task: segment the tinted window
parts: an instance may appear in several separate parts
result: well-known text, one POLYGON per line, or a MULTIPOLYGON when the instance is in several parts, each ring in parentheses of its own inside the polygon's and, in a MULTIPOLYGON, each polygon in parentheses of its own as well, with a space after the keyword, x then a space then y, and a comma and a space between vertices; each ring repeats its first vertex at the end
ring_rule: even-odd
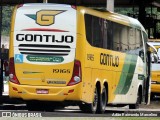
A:
POLYGON ((143 46, 142 39, 141 31, 137 29, 117 23, 110 21, 94 16, 86 14, 85 17, 86 36, 87 40, 92 46, 97 47, 113 50, 118 51, 139 55, 139 51, 141 51, 143 46))
POLYGON ((87 41, 93 46, 102 48, 111 49, 112 49, 113 44, 112 43, 113 39, 112 30, 112 22, 106 20, 102 18, 99 18, 95 16, 92 16, 87 14, 85 15, 85 19, 86 35, 87 41))

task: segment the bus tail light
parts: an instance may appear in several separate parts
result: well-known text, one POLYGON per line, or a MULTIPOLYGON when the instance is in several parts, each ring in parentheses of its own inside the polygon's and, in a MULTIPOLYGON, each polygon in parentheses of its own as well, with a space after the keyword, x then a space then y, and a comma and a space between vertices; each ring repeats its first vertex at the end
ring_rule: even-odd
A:
POLYGON ((15 74, 15 68, 14 61, 14 57, 12 57, 11 59, 10 57, 9 64, 9 77, 10 81, 16 84, 20 84, 15 74))
POLYGON ((67 85, 67 86, 71 86, 79 83, 80 81, 81 83, 82 74, 81 69, 81 65, 80 61, 76 60, 75 59, 74 65, 72 77, 68 84, 67 85))

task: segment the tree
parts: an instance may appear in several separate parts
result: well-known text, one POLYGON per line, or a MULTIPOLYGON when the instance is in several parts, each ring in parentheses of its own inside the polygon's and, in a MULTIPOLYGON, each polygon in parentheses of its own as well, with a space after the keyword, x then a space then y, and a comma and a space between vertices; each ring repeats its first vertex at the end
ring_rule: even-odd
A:
POLYGON ((3 6, 2 9, 2 35, 4 35, 8 36, 10 31, 11 18, 13 7, 11 6, 3 6))

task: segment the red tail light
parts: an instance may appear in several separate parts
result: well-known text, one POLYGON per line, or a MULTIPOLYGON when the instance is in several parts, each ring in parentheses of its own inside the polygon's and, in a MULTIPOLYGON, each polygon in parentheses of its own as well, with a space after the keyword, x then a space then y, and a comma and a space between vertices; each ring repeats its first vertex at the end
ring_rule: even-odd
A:
POLYGON ((67 86, 71 86, 79 83, 80 81, 81 83, 82 74, 81 69, 81 65, 80 61, 76 60, 75 61, 73 71, 72 77, 68 84, 67 85, 67 86))
POLYGON ((11 59, 10 57, 9 64, 9 77, 10 81, 16 84, 20 84, 15 74, 15 68, 14 61, 14 57, 12 57, 11 59))

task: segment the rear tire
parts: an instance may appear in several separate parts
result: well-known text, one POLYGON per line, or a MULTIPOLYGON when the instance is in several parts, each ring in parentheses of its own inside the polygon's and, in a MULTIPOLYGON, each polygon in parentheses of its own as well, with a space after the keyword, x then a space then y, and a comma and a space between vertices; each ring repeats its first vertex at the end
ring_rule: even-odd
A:
POLYGON ((82 111, 87 113, 91 113, 95 114, 97 110, 98 104, 98 92, 96 87, 94 93, 94 98, 93 103, 83 103, 79 105, 79 107, 82 111))
POLYGON ((107 100, 107 92, 105 86, 103 86, 102 93, 99 92, 98 103, 97 113, 104 113, 105 111, 107 100))
POLYGON ((131 104, 129 105, 129 109, 138 109, 139 107, 140 102, 141 104, 141 92, 138 90, 136 103, 135 104, 131 104))

